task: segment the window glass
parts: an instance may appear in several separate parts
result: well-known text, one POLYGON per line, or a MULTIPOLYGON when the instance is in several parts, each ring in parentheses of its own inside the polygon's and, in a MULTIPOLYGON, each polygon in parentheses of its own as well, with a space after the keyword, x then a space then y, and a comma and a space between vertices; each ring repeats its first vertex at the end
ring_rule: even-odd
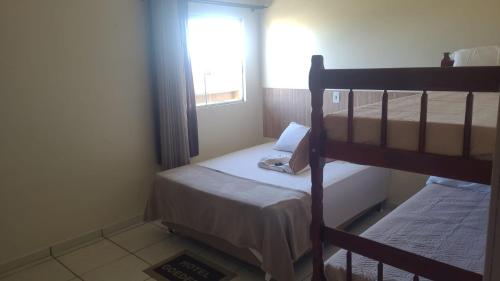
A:
POLYGON ((245 97, 244 64, 244 32, 243 23, 240 18, 226 16, 208 17, 194 16, 189 19, 188 26, 188 46, 191 58, 194 85, 196 97, 196 103, 198 106, 239 101, 243 101, 245 97))

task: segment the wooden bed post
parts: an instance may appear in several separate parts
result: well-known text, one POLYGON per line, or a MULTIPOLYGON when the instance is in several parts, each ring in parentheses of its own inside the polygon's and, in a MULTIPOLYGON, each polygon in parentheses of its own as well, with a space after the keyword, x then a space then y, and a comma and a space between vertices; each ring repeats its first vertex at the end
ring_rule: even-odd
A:
POLYGON ((450 53, 449 52, 445 52, 443 55, 443 58, 441 62, 441 67, 453 67, 454 63, 454 59, 453 61, 450 57, 450 53))
POLYGON ((311 170, 311 179, 312 183, 311 192, 312 202, 311 207, 312 219, 310 229, 310 238, 312 242, 313 270, 312 281, 325 281, 323 257, 323 246, 322 242, 324 225, 323 218, 323 170, 325 162, 321 152, 323 148, 324 135, 323 120, 323 97, 324 89, 321 82, 321 73, 324 69, 323 56, 314 55, 311 61, 312 63, 309 75, 309 87, 311 94, 311 104, 312 108, 311 115, 311 122, 310 143, 309 158, 311 170))
MULTIPOLYGON (((488 226, 487 231, 487 239, 485 263, 484 276, 483 281, 490 281, 499 280, 500 276, 500 225, 499 221, 500 215, 500 130, 497 130, 495 151, 493 161, 493 167, 491 185, 491 191, 488 226)), ((497 115, 497 129, 500 124, 500 114, 497 115)), ((500 100, 499 102, 499 110, 500 108, 500 100)), ((500 90, 500 84, 499 86, 499 92, 500 90)))

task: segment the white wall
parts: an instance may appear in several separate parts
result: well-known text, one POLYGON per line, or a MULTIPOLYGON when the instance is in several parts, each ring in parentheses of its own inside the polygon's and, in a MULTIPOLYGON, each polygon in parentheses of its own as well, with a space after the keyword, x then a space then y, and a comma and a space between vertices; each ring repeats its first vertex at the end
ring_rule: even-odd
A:
MULTIPOLYGON (((60 241, 142 213, 151 184, 157 168, 154 152, 152 104, 148 60, 147 1, 135 0, 1 0, 0 8, 0 264, 60 241)), ((259 72, 260 55, 257 48, 260 29, 259 12, 253 13, 247 9, 248 42, 253 42, 256 47, 249 49, 247 60, 247 103, 198 108, 200 147, 201 154, 195 162, 262 142, 262 95, 259 72)))
POLYGON ((263 7, 267 7, 271 4, 272 0, 219 0, 220 2, 224 2, 232 4, 238 4, 256 6, 263 7))
POLYGON ((326 68, 406 67, 438 66, 443 52, 462 48, 485 45, 500 44, 500 0, 443 0, 439 1, 429 0, 416 1, 412 0, 380 0, 376 1, 356 0, 345 1, 335 0, 276 0, 264 13, 264 46, 265 52, 264 87, 285 88, 307 88, 307 75, 310 65, 310 57, 314 54, 324 54, 326 68))
POLYGON ((53 0, 1 0, 0 8, 0 263, 68 238, 141 213, 155 172, 154 145, 148 68, 147 35, 144 1, 132 0, 95 0, 75 1, 53 0))
MULTIPOLYGON (((275 0, 271 6, 265 10, 263 24, 263 86, 270 88, 290 88, 307 89, 311 54, 322 54, 325 59, 325 66, 329 68, 409 67, 439 66, 443 52, 469 47, 485 45, 500 45, 500 0, 444 0, 440 1, 428 0, 419 1, 407 0, 382 0, 376 1, 354 0, 349 1, 331 0, 275 0)), ((395 171, 392 175, 389 199, 392 203, 401 203, 417 191, 425 181, 425 176, 395 171)))

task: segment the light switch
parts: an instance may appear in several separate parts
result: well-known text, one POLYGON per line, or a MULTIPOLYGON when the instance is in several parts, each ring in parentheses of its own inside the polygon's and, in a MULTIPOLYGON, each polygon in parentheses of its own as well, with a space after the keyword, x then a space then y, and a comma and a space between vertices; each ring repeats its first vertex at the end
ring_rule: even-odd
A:
POLYGON ((340 103, 340 92, 336 91, 335 90, 332 94, 332 99, 333 103, 338 104, 336 103, 340 103))

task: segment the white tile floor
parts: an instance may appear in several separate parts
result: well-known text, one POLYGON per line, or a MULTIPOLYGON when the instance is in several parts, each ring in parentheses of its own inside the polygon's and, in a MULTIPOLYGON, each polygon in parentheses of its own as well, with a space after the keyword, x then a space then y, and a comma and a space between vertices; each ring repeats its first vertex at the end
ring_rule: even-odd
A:
MULTIPOLYGON (((52 257, 27 266, 22 269, 9 273, 0 277, 0 281, 120 281, 139 281, 152 280, 142 271, 150 266, 175 254, 185 249, 197 254, 237 274, 235 281, 243 281, 264 280, 264 273, 257 268, 246 264, 199 243, 167 232, 166 229, 154 223, 147 223, 104 238, 94 243, 57 257, 52 257)), ((347 230, 358 234, 389 212, 384 212, 373 212, 359 220, 347 230)), ((297 262, 296 267, 297 280, 310 280, 312 267, 309 255, 297 262)), ((325 257, 330 257, 337 249, 333 247, 325 247, 325 257)))

